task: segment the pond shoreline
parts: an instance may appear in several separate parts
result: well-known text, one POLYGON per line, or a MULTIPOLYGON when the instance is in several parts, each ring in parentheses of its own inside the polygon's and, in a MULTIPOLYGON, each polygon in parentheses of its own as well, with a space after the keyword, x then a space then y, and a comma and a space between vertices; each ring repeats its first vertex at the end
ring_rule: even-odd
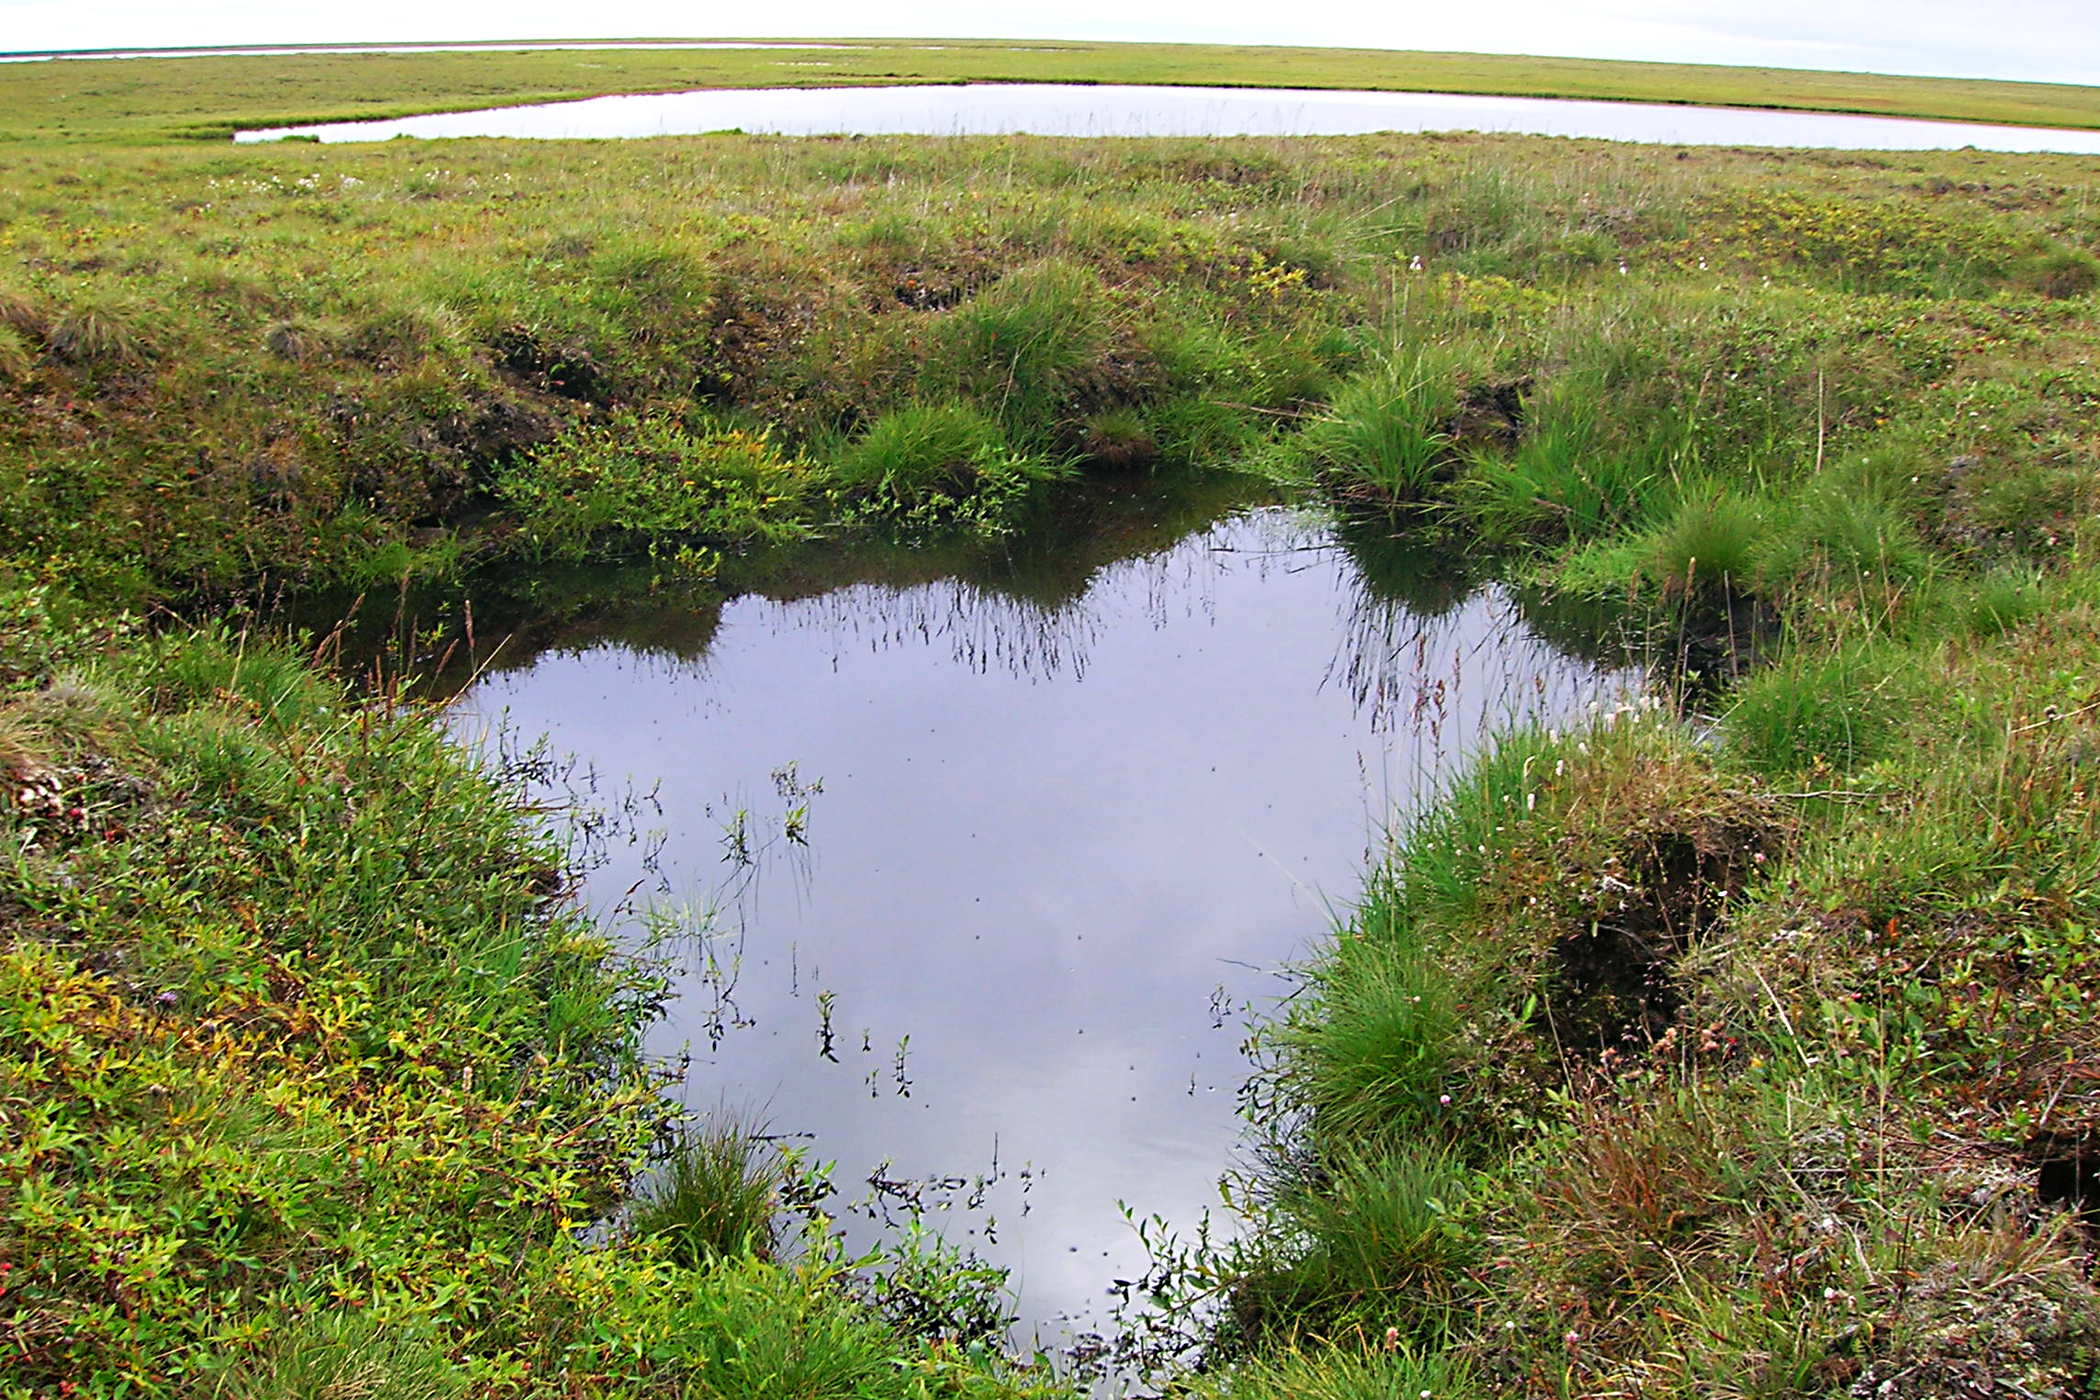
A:
MULTIPOLYGON (((1082 572, 1010 570, 910 584, 847 582, 777 601, 749 594, 695 618, 678 600, 635 600, 565 634, 559 651, 499 656, 451 709, 463 735, 501 724, 511 747, 536 738, 607 794, 649 791, 640 846, 602 843, 577 893, 605 924, 638 939, 677 925, 672 1000, 648 1042, 665 1059, 693 1058, 675 1094, 693 1111, 746 1103, 834 1168, 842 1203, 877 1176, 965 1180, 998 1158, 1005 1176, 941 1232, 1011 1273, 1021 1332, 1056 1350, 1061 1330, 1106 1326, 1104 1289, 1147 1266, 1115 1203, 1191 1225, 1214 1203, 1217 1171, 1235 1150, 1242 1028, 1292 989, 1286 968, 1315 949, 1384 839, 1470 750, 1511 724, 1569 724, 1593 698, 1615 703, 1632 678, 1535 641, 1506 593, 1369 566, 1310 518, 1278 507, 1219 517, 1160 549, 1065 531, 1054 550, 1105 559, 1082 572)), ((873 1245, 884 1237, 856 1219, 852 1238, 873 1245)))

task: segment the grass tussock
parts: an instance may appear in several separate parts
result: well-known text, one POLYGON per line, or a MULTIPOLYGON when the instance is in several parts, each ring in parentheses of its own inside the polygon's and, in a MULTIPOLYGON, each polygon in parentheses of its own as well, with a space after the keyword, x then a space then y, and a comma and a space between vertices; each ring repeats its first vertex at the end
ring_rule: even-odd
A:
POLYGON ((1371 371, 1337 386, 1324 413, 1312 420, 1297 436, 1297 449, 1320 471, 1344 483, 1344 492, 1384 502, 1420 501, 1449 461, 1452 437, 1447 427, 1458 405, 1451 367, 1417 350, 1383 358, 1371 371))
POLYGON ((373 1400, 449 1400, 466 1392, 463 1379, 428 1337, 386 1326, 365 1314, 325 1314, 287 1330, 260 1355, 242 1362, 220 1379, 211 1394, 229 1400, 337 1400, 350 1396, 373 1400))
POLYGON ((32 344, 13 326, 0 325, 0 381, 16 383, 28 380, 34 368, 36 356, 32 344))
POLYGON ((716 1259, 748 1255, 764 1260, 773 1257, 779 1245, 777 1218, 783 1210, 781 1194, 786 1169, 772 1143, 760 1132, 732 1119, 687 1127, 679 1132, 628 1220, 629 1228, 637 1238, 661 1241, 674 1258, 696 1268, 716 1259))

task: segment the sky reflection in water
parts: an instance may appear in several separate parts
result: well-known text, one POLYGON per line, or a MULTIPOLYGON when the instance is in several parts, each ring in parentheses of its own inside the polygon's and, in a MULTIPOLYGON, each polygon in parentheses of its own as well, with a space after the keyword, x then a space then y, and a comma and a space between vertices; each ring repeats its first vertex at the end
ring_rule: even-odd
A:
POLYGON ((896 1178, 1005 1173, 986 1201, 998 1241, 987 1245, 980 1215, 932 1222, 1014 1270, 1026 1327, 1098 1308, 1108 1279, 1143 1266, 1117 1202, 1190 1226, 1216 1199, 1215 1178, 1234 1161, 1245 1007, 1266 1008, 1291 985, 1276 972, 1325 936, 1387 824, 1494 725, 1566 714, 1621 680, 1530 638, 1503 592, 1415 590, 1429 616, 1377 591, 1325 530, 1273 508, 1217 522, 1159 553, 1102 566, 1075 600, 1053 605, 954 578, 906 587, 855 585, 783 602, 751 594, 728 603, 697 660, 615 643, 575 644, 483 681, 463 702, 464 725, 503 723, 581 757, 611 784, 658 791, 661 872, 643 865, 647 842, 615 848, 586 891, 603 908, 633 890, 664 908, 722 905, 711 939, 686 946, 680 998, 652 1039, 661 1054, 692 1053, 686 1102, 757 1109, 780 1133, 808 1133, 850 1200, 885 1161, 896 1178), (740 882, 724 847, 742 808, 757 876, 740 882), (807 803, 807 848, 782 838, 785 813, 807 803), (822 792, 783 795, 772 775, 787 765, 822 792), (821 1056, 821 993, 831 993, 834 1062, 821 1056))

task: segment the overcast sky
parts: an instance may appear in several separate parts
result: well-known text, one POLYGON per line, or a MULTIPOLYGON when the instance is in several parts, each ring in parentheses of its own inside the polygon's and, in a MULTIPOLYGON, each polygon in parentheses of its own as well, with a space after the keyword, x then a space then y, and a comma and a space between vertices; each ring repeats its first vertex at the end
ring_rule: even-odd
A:
POLYGON ((0 50, 129 46, 657 36, 922 36, 1121 39, 1327 45, 1551 54, 2100 83, 2100 0, 1510 0, 1468 5, 1460 0, 1302 0, 1295 4, 1261 0, 1071 0, 1067 3, 999 6, 935 1, 886 5, 820 0, 780 0, 764 5, 683 4, 654 0, 456 0, 366 0, 328 5, 233 0, 0 0, 0 50))

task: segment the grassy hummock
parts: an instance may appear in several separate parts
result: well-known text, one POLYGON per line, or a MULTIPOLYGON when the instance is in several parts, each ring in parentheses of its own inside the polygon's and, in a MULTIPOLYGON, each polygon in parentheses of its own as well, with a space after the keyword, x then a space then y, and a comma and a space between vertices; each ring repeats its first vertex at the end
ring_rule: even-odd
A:
POLYGON ((2008 1383, 2039 1393, 2082 1394, 2100 1327, 2084 1223, 2096 1105, 2078 1068, 2092 1055, 2093 919, 2100 892, 2093 793, 2095 590, 2083 576, 2050 585, 2028 620, 2008 629, 1964 606, 1922 606, 1868 653, 1835 639, 1800 640, 1742 687, 1716 732, 1649 705, 1624 707, 1568 733, 1511 736, 1410 829, 1334 946, 1307 970, 1308 995, 1268 1030, 1262 1103, 1294 1129, 1266 1175, 1242 1185, 1257 1232, 1201 1273, 1232 1297, 1224 1346, 1405 1370, 1434 1361, 1450 1379, 1436 1393, 1841 1394, 1981 1394, 2008 1383))
POLYGON ((2082 307, 2099 278, 2077 158, 1698 151, 1472 136, 1240 142, 704 138, 634 142, 129 151, 40 143, 8 151, 0 200, 0 564, 108 602, 228 593, 264 578, 308 590, 653 552, 704 573, 709 553, 879 527, 929 533, 1015 529, 1073 472, 1253 465, 1364 502, 1435 500, 1467 538, 1522 552, 1580 539, 1601 549, 1554 562, 1582 592, 1681 585, 1675 555, 1722 567, 1699 535, 1752 512, 1783 537, 1786 511, 1843 534, 1734 563, 1777 574, 1828 548, 1863 559, 1906 510, 1950 508, 1949 530, 2051 533, 2077 483, 2065 463, 2010 439, 2083 393, 2082 307), (1805 476, 1855 501, 1836 515, 1802 494, 1805 476), (2009 461, 1956 481, 1946 463, 1995 453, 2009 461))

